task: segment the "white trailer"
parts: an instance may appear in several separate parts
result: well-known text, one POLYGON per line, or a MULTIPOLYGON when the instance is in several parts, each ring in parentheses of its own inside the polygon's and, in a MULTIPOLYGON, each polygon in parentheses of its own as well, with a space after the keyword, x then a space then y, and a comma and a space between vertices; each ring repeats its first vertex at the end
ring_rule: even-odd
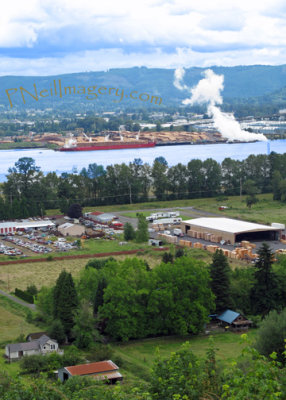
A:
POLYGON ((146 221, 153 222, 158 219, 165 218, 171 218, 178 217, 180 216, 180 212, 176 211, 170 211, 172 212, 168 212, 154 213, 150 215, 152 216, 146 217, 146 221))
POLYGON ((180 224, 182 222, 182 218, 177 217, 175 218, 169 218, 159 219, 153 220, 153 224, 180 224))

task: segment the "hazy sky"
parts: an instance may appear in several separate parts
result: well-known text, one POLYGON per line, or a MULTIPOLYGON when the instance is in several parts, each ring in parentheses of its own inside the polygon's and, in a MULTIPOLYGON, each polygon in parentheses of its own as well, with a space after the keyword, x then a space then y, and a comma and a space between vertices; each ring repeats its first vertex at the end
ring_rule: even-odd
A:
POLYGON ((110 68, 139 66, 171 68, 197 66, 205 67, 215 65, 286 64, 286 1, 268 0, 158 0, 44 0, 1 0, 0 29, 0 75, 48 75, 73 72, 105 70, 110 68))

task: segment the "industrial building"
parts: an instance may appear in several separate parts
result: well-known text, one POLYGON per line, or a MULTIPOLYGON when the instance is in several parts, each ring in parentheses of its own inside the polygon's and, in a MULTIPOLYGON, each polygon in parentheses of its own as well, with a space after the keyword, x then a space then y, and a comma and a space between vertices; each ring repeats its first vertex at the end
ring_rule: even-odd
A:
POLYGON ((67 222, 63 224, 58 227, 58 231, 64 236, 82 236, 85 232, 85 227, 81 225, 76 224, 72 224, 67 222))
POLYGON ((25 221, 16 222, 12 221, 4 222, 0 223, 0 235, 7 235, 7 234, 16 232, 18 230, 37 229, 54 227, 55 225, 52 221, 48 220, 34 221, 26 220, 28 221, 23 220, 25 221))
POLYGON ((226 218, 198 218, 182 221, 181 226, 183 233, 191 237, 202 239, 213 242, 219 242, 223 240, 232 244, 246 240, 252 241, 263 240, 278 240, 281 234, 282 228, 280 227, 270 226, 237 220, 226 218))

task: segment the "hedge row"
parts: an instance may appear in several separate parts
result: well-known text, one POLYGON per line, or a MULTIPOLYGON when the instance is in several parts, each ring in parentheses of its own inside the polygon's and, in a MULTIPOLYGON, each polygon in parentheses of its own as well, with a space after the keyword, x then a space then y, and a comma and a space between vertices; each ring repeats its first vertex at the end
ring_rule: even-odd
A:
MULTIPOLYGON (((55 261, 59 260, 72 259, 89 258, 106 257, 120 255, 137 254, 135 253, 146 251, 143 249, 137 249, 135 250, 130 250, 114 252, 103 253, 91 254, 75 255, 56 257, 52 257, 50 260, 46 258, 28 259, 14 260, 4 261, 0 262, 0 265, 19 264, 37 262, 55 261)), ((170 249, 165 247, 163 248, 152 248, 152 251, 167 251, 170 249)))
POLYGON ((19 299, 20 298, 30 304, 34 304, 34 297, 30 294, 25 291, 19 290, 21 289, 16 288, 15 291, 15 297, 16 295, 19 299))

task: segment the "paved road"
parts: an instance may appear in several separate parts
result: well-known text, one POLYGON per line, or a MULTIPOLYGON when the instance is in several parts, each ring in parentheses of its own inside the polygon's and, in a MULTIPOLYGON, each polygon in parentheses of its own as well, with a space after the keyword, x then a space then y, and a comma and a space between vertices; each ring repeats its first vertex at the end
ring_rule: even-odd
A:
POLYGON ((1 290, 0 289, 0 294, 19 304, 25 307, 29 308, 34 311, 35 311, 36 307, 35 304, 31 304, 27 303, 22 300, 15 297, 1 290))

